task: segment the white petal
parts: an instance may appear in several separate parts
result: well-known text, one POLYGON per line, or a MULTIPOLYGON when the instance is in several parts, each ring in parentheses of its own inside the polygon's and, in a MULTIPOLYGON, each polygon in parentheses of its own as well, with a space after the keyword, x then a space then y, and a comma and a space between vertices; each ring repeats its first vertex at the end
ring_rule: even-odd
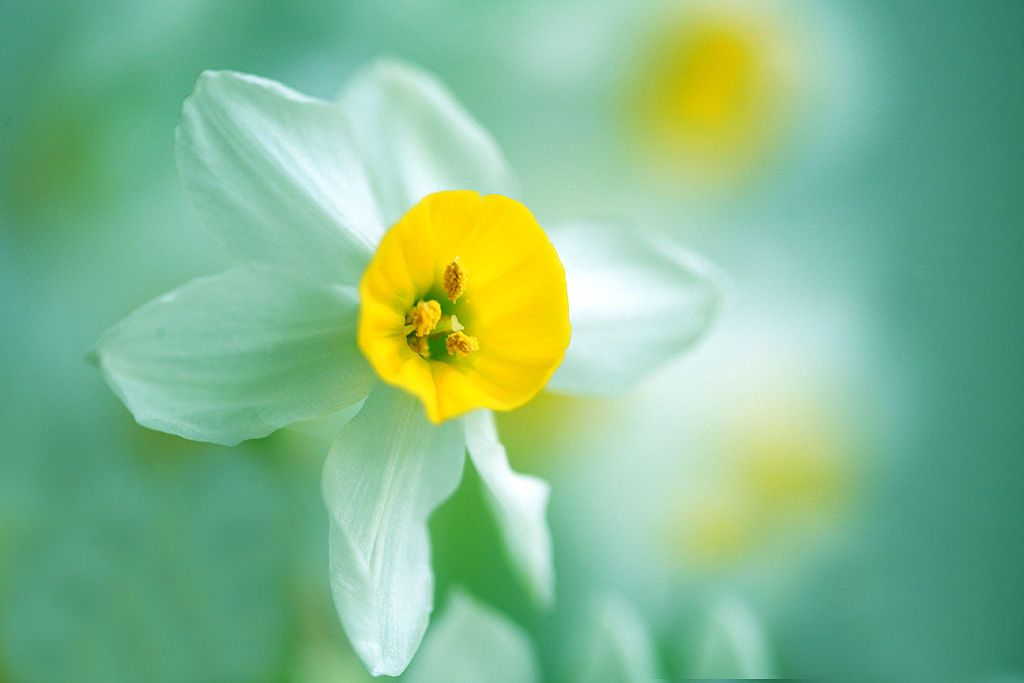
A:
POLYGON ((708 328, 720 309, 722 294, 715 281, 722 278, 708 262, 666 240, 643 236, 621 227, 596 223, 579 223, 548 231, 566 271, 572 336, 565 358, 547 387, 552 390, 594 395, 616 395, 627 391, 647 375, 693 345, 708 328))
POLYGON ((465 415, 466 443, 470 457, 488 492, 486 499, 498 525, 510 559, 535 602, 544 607, 550 607, 554 599, 554 575, 552 541, 546 517, 550 488, 547 482, 534 476, 516 473, 510 467, 505 449, 499 441, 493 413, 488 410, 477 410, 465 415))
POLYGON ((359 401, 341 410, 321 417, 294 423, 288 426, 287 429, 327 443, 328 448, 342 427, 354 418, 362 408, 363 402, 359 401))
POLYGON ((110 386, 142 425, 191 439, 233 445, 245 439, 262 437, 285 425, 335 412, 363 398, 377 380, 354 341, 358 306, 351 291, 338 287, 307 287, 282 278, 278 272, 261 268, 243 267, 214 276, 199 278, 144 305, 103 335, 93 354, 110 386))
POLYGON ((515 195, 517 191, 514 176, 495 141, 485 129, 471 117, 440 82, 427 73, 396 61, 381 61, 358 74, 341 97, 341 106, 348 114, 359 149, 369 172, 387 225, 391 225, 428 194, 444 190, 475 190, 483 194, 515 195))
POLYGON ((596 600, 581 633, 582 645, 577 654, 577 660, 574 664, 574 680, 589 683, 644 683, 660 678, 656 661, 653 642, 644 622, 631 605, 620 597, 608 595, 596 600))
POLYGON ((446 608, 429 629, 419 652, 402 679, 403 683, 528 683, 540 680, 539 668, 529 637, 520 627, 498 612, 480 603, 461 591, 457 591, 451 597, 446 608))
POLYGON ((691 675, 698 678, 773 678, 774 674, 766 640, 760 623, 753 611, 736 596, 723 596, 714 607, 702 638, 698 642, 699 649, 694 658, 696 666, 691 675))
POLYGON ((273 81, 231 72, 203 72, 192 95, 186 100, 177 133, 176 158, 186 193, 209 237, 232 252, 247 259, 288 267, 303 275, 355 285, 384 228, 364 170, 352 146, 350 131, 344 115, 336 105, 305 97, 273 81))
POLYGON ((356 652, 373 675, 397 675, 404 670, 420 643, 433 606, 433 588, 427 520, 432 511, 454 491, 460 481, 465 455, 463 428, 459 419, 436 426, 428 422, 422 402, 402 390, 381 384, 369 395, 360 413, 339 432, 324 467, 322 490, 330 519, 330 572, 333 595, 342 624, 356 652))

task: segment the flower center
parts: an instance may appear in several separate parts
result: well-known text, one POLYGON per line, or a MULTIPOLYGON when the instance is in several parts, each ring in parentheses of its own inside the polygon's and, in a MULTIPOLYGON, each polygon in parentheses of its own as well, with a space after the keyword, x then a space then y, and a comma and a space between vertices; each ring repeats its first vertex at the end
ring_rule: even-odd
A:
POLYGON ((542 388, 561 361, 569 340, 568 304, 564 270, 550 242, 527 208, 507 197, 452 190, 427 196, 386 233, 360 282, 361 306, 358 339, 361 350, 382 379, 422 398, 429 418, 437 423, 480 407, 506 411, 524 404, 542 388))
MULTIPOLYGON (((459 321, 455 313, 445 314, 440 303, 433 299, 424 301, 420 300, 406 315, 404 331, 410 348, 424 359, 431 358, 430 342, 443 339, 448 355, 461 358, 479 349, 479 339, 462 333, 465 328, 459 321)), ((456 257, 445 269, 442 281, 443 288, 450 302, 454 304, 465 291, 467 280, 466 270, 459 264, 459 259, 456 257)))

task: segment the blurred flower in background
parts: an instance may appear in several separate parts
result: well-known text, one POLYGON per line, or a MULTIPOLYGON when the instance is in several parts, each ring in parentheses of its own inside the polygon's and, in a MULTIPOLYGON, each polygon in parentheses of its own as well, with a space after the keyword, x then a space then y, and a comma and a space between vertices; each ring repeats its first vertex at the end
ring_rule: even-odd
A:
POLYGON ((654 537, 664 543, 663 555, 686 576, 729 574, 754 565, 761 576, 776 561, 795 568, 818 548, 837 542, 870 498, 872 483, 885 473, 898 394, 906 390, 896 375, 881 370, 880 347, 866 320, 857 320, 856 304, 837 295, 814 297, 808 283, 792 272, 781 278, 773 269, 787 266, 785 256, 768 251, 760 265, 762 273, 739 284, 749 300, 737 303, 715 342, 704 347, 704 358, 651 386, 660 407, 653 419, 659 433, 670 436, 675 456, 661 456, 666 466, 679 469, 656 477, 664 502, 654 537), (791 284, 788 290, 777 283, 786 280, 791 284))
POLYGON ((757 620, 742 602, 731 596, 722 596, 707 613, 694 620, 699 625, 687 634, 687 652, 681 662, 663 663, 659 648, 642 616, 621 596, 608 593, 592 596, 568 628, 559 633, 560 662, 545 677, 541 673, 540 660, 532 637, 506 615, 468 595, 463 589, 454 587, 441 614, 432 624, 416 659, 401 681, 453 680, 462 682, 505 681, 528 682, 552 679, 583 682, 634 683, 663 679, 667 670, 675 678, 697 679, 750 678, 773 678, 766 641, 757 620))
POLYGON ((835 155, 837 138, 850 134, 840 124, 849 122, 859 86, 848 28, 838 8, 807 2, 737 2, 699 2, 652 5, 642 12, 646 20, 626 58, 631 65, 622 85, 625 132, 634 144, 638 159, 651 167, 644 177, 648 182, 689 186, 690 199, 705 193, 723 197, 767 183, 791 162, 805 165, 825 150, 835 155))
MULTIPOLYGON (((689 675, 702 655, 693 651, 697 624, 721 602, 743 604, 741 608, 720 607, 738 619, 778 625, 790 621, 802 587, 861 544, 880 482, 897 470, 894 454, 910 389, 898 368, 884 369, 884 348, 854 286, 845 292, 818 292, 810 285, 819 277, 776 245, 753 240, 730 258, 736 267, 731 300, 716 330, 692 357, 645 383, 635 396, 606 406, 600 421, 578 421, 571 435, 542 447, 512 436, 530 429, 531 419, 547 421, 552 405, 506 418, 508 442, 514 453, 522 452, 554 482, 553 523, 563 588, 560 624, 566 628, 590 585, 622 593, 636 604, 663 647, 675 653, 668 675, 689 675)), ((759 652, 788 645, 778 637, 760 636, 759 652)), ((775 671, 766 654, 757 656, 759 677, 775 671)), ((563 423, 573 424, 572 411, 559 414, 563 423)), ((707 676, 739 676, 729 668, 707 676)))
POLYGON ((415 663, 400 679, 405 683, 430 683, 434 681, 449 680, 461 683, 533 683, 543 680, 539 665, 529 635, 519 626, 500 613, 478 601, 463 591, 455 589, 448 598, 446 606, 434 622, 425 639, 415 663))
POLYGON ((706 2, 620 1, 583 4, 574 0, 505 3, 495 6, 464 2, 426 3, 388 0, 352 17, 362 35, 373 37, 372 43, 414 58, 450 76, 450 82, 469 91, 469 106, 502 131, 516 165, 536 170, 523 186, 534 208, 557 217, 626 212, 677 225, 683 216, 707 220, 706 212, 735 214, 738 209, 769 204, 826 168, 832 173, 862 153, 861 144, 878 123, 878 43, 865 33, 872 27, 871 12, 859 5, 790 0, 706 2), (421 26, 439 20, 460 36, 459 40, 423 41, 421 26), (572 179, 572 197, 551 191, 572 179))

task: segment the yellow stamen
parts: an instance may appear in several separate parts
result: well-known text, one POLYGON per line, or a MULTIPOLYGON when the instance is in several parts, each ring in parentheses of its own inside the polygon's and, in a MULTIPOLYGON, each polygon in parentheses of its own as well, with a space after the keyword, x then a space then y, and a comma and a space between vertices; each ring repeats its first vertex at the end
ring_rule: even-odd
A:
MULTIPOLYGON (((426 336, 434 338, 453 332, 464 330, 465 328, 458 320, 456 315, 449 316, 442 315, 440 320, 432 330, 426 336)), ((402 329, 403 336, 407 336, 413 334, 416 329, 416 325, 412 324, 407 324, 402 329)))
POLYGON ((407 325, 413 325, 417 337, 424 337, 434 330, 441 318, 441 308, 439 303, 434 300, 424 301, 422 300, 408 312, 405 321, 407 325))
POLYGON ((417 354, 424 358, 429 358, 431 354, 429 349, 428 340, 426 337, 412 336, 407 339, 409 347, 417 354))
POLYGON ((466 271, 459 262, 459 257, 456 256, 454 260, 446 266, 443 276, 443 287, 450 301, 454 302, 464 293, 468 277, 466 271))
POLYGON ((469 336, 460 331, 450 334, 446 339, 446 347, 449 355, 461 357, 468 356, 471 352, 479 350, 479 343, 476 337, 469 336))

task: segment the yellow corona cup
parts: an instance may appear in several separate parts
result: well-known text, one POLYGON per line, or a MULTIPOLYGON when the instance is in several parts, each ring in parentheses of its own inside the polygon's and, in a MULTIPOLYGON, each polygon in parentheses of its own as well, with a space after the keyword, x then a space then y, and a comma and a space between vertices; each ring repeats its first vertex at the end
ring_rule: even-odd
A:
POLYGON ((501 195, 482 196, 473 191, 449 191, 428 195, 386 233, 360 283, 361 307, 358 335, 359 346, 382 379, 421 398, 431 419, 435 424, 480 407, 502 410, 514 409, 539 393, 560 363, 571 338, 565 272, 552 244, 525 206, 501 195))

